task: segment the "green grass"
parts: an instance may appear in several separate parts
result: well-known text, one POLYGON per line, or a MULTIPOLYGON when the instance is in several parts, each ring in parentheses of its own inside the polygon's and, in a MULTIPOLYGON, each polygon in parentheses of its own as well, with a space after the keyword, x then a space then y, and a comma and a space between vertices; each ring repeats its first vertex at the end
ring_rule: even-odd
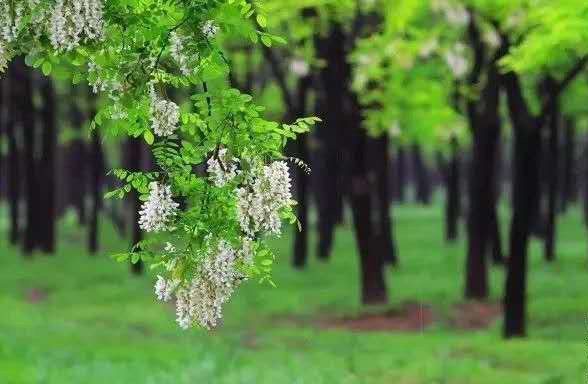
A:
MULTIPOLYGON (((211 333, 200 331, 182 331, 176 327, 172 306, 155 302, 152 291, 153 275, 136 278, 129 275, 127 266, 114 263, 106 255, 126 246, 105 223, 102 238, 104 254, 93 258, 84 253, 84 234, 68 219, 61 223, 59 253, 50 257, 38 255, 31 261, 23 259, 17 250, 8 247, 3 232, 0 248, 0 383, 126 383, 253 383, 257 384, 386 383, 506 383, 586 383, 588 347, 588 261, 585 231, 579 212, 572 211, 560 221, 556 264, 547 265, 542 261, 540 244, 532 243, 529 289, 529 336, 526 340, 504 341, 500 338, 501 320, 481 331, 464 331, 453 328, 446 319, 452 305, 462 301, 464 244, 449 246, 442 241, 441 207, 422 208, 406 206, 395 210, 401 268, 388 271, 390 308, 410 300, 431 304, 436 314, 436 322, 431 327, 417 333, 359 332, 320 329, 315 320, 327 316, 359 314, 357 260, 353 238, 348 228, 339 229, 331 262, 323 265, 312 256, 308 270, 297 272, 290 267, 288 238, 276 242, 277 253, 282 256, 275 270, 276 288, 249 283, 240 289, 226 309, 224 326, 211 333), (34 303, 29 298, 31 290, 48 293, 46 299, 34 303)), ((491 276, 493 300, 499 300, 505 275, 500 269, 493 268, 491 276)))

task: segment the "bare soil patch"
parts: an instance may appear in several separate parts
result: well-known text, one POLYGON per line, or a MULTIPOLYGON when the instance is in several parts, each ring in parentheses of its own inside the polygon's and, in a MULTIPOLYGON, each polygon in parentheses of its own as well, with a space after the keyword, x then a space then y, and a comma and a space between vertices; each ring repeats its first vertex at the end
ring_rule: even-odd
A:
POLYGON ((502 305, 497 302, 475 302, 471 301, 457 304, 453 306, 450 316, 450 324, 458 329, 467 330, 475 330, 485 328, 489 326, 495 321, 502 316, 502 305))
POLYGON ((347 329, 355 331, 388 331, 411 332, 418 332, 423 330, 432 324, 434 320, 433 312, 430 305, 420 303, 408 302, 403 304, 398 308, 392 309, 382 313, 367 313, 354 317, 330 318, 326 318, 320 321, 320 326, 329 329, 347 329))

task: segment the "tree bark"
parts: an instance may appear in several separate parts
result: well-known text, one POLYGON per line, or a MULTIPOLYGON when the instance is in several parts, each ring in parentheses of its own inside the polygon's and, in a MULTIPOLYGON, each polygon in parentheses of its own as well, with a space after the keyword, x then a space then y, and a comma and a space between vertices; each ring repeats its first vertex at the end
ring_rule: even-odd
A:
POLYGON ((80 100, 78 87, 71 87, 70 98, 69 119, 73 129, 78 136, 69 144, 68 159, 69 178, 76 181, 69 184, 69 189, 71 201, 78 214, 78 222, 82 225, 86 223, 86 197, 87 179, 86 166, 88 162, 86 151, 86 144, 81 136, 82 134, 82 128, 85 120, 84 115, 79 105, 80 100))
POLYGON ((459 229, 458 226, 461 209, 461 185, 460 162, 460 156, 458 143, 456 138, 451 138, 451 158, 447 167, 445 177, 445 181, 447 190, 446 195, 446 203, 445 216, 446 220, 445 231, 445 237, 448 242, 453 242, 457 241, 459 229))
POLYGON ((404 148, 400 146, 396 152, 396 161, 394 162, 395 176, 393 184, 395 193, 395 199, 400 203, 404 203, 406 199, 406 187, 407 183, 406 178, 406 152, 404 148))
POLYGON ((468 120, 472 134, 473 145, 469 171, 469 207, 467 224, 468 230, 466 265, 465 297, 469 299, 483 300, 487 298, 489 293, 486 255, 490 244, 492 228, 492 217, 495 212, 496 167, 498 146, 498 140, 500 135, 499 104, 499 77, 497 62, 503 54, 502 50, 498 51, 487 64, 484 55, 484 48, 478 28, 476 18, 472 15, 468 29, 468 34, 474 53, 474 65, 467 82, 473 86, 480 81, 481 75, 485 67, 487 72, 486 81, 478 100, 469 100, 466 104, 468 120))
POLYGON ((5 126, 8 146, 8 153, 7 162, 11 165, 6 167, 8 184, 7 187, 7 193, 9 202, 10 220, 10 231, 9 238, 11 244, 16 245, 20 237, 20 229, 19 222, 20 212, 21 178, 20 170, 21 170, 20 154, 17 137, 18 132, 16 126, 19 119, 18 112, 20 95, 18 89, 19 85, 16 64, 17 63, 13 62, 9 65, 9 69, 6 78, 6 82, 4 91, 7 98, 6 102, 7 106, 6 127, 5 126))
POLYGON ((524 98, 518 76, 511 71, 502 76, 506 90, 510 117, 514 128, 514 149, 513 160, 514 164, 513 189, 513 212, 510 233, 510 252, 504 297, 504 324, 503 333, 506 338, 526 336, 526 292, 528 243, 532 219, 537 205, 539 181, 539 155, 537 149, 541 140, 540 133, 541 121, 531 116, 524 98))
POLYGON ((420 145, 415 143, 412 147, 412 152, 414 168, 416 200, 419 204, 428 205, 431 203, 431 196, 432 192, 431 177, 428 168, 423 158, 420 145))
MULTIPOLYGON (((309 192, 309 186, 310 176, 302 167, 296 167, 295 182, 296 180, 296 199, 298 203, 296 209, 301 228, 294 228, 294 242, 293 265, 298 268, 303 268, 306 264, 308 257, 308 235, 309 231, 308 226, 309 192)), ((295 101, 296 105, 292 116, 303 116, 306 112, 306 106, 307 96, 312 84, 312 77, 306 77, 299 80, 295 101)), ((295 144, 295 155, 303 161, 309 161, 308 140, 307 135, 301 135, 297 137, 295 144)))
POLYGON ((39 167, 39 182, 42 188, 43 192, 35 191, 38 195, 40 211, 36 212, 37 220, 41 223, 40 248, 47 253, 53 253, 55 249, 55 224, 56 218, 55 195, 55 154, 57 142, 56 101, 55 90, 51 78, 41 78, 39 81, 40 87, 40 91, 43 102, 43 106, 41 111, 42 125, 42 152, 39 167))
POLYGON ((319 240, 317 253, 319 258, 323 260, 328 259, 331 252, 336 225, 341 217, 342 205, 341 183, 342 179, 341 170, 341 150, 342 144, 341 133, 342 127, 350 123, 345 119, 346 113, 340 108, 346 103, 345 98, 346 93, 345 82, 346 51, 343 45, 345 35, 341 27, 333 27, 326 37, 315 36, 315 47, 320 56, 328 65, 319 71, 318 79, 321 83, 321 88, 317 96, 316 113, 325 121, 316 132, 319 143, 318 158, 322 164, 317 167, 315 182, 317 193, 318 223, 319 240))
MULTIPOLYGON (((133 190, 129 196, 132 215, 131 214, 132 220, 131 224, 132 228, 132 244, 135 245, 142 240, 142 233, 139 224, 141 202, 139 198, 139 194, 133 190)), ((134 171, 138 171, 142 169, 142 144, 140 139, 131 138, 127 140, 125 151, 128 158, 128 168, 134 171)), ((131 272, 136 275, 139 275, 143 273, 144 269, 143 261, 141 259, 136 263, 130 263, 131 272)))
POLYGON ((397 265, 398 261, 397 256, 397 250, 394 239, 392 216, 390 210, 392 209, 391 202, 391 194, 389 190, 390 165, 389 146, 389 142, 387 134, 377 138, 369 139, 372 149, 372 153, 375 187, 374 199, 377 204, 377 225, 375 229, 377 252, 383 258, 384 262, 393 265, 397 265))
MULTIPOLYGON (((102 208, 102 204, 103 198, 101 193, 104 170, 104 156, 97 127, 92 133, 91 142, 91 156, 90 160, 91 184, 91 193, 92 203, 89 226, 88 247, 90 254, 94 254, 98 251, 99 245, 98 240, 99 236, 99 214, 102 208)), ((96 113, 96 98, 92 91, 88 89, 88 102, 89 106, 88 117, 93 118, 96 113)))
POLYGON ((27 68, 22 58, 16 58, 14 67, 16 84, 18 84, 16 91, 18 117, 23 131, 23 143, 25 200, 25 223, 23 245, 23 249, 25 256, 29 256, 35 248, 39 245, 42 235, 39 220, 35 217, 41 210, 39 206, 38 192, 41 187, 38 181, 36 157, 36 141, 35 112, 32 100, 33 96, 33 85, 31 77, 31 73, 27 68))
POLYGON ((546 261, 551 262, 555 260, 556 217, 557 211, 558 186, 559 138, 559 126, 560 120, 559 101, 555 101, 552 105, 548 127, 549 131, 548 154, 548 164, 547 171, 548 175, 547 206, 547 216, 545 232, 544 251, 544 257, 546 261))
POLYGON ((569 204, 576 202, 578 193, 577 178, 576 155, 576 129, 574 120, 567 116, 564 120, 564 146, 562 174, 564 178, 562 183, 561 194, 561 200, 560 204, 562 212, 566 211, 569 204))

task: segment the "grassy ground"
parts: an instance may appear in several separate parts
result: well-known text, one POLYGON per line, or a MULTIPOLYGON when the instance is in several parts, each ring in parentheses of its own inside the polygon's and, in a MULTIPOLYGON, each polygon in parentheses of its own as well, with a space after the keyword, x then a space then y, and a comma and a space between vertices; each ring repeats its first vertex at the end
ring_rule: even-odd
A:
MULTIPOLYGON (((584 229, 578 212, 572 212, 561 220, 556 264, 547 266, 542 260, 539 244, 533 244, 530 268, 529 339, 505 342, 500 339, 500 320, 480 332, 455 329, 447 320, 453 305, 461 301, 464 249, 463 243, 447 247, 442 240, 442 222, 439 207, 421 208, 406 206, 395 210, 401 267, 388 273, 391 308, 409 300, 432 304, 436 319, 433 325, 419 332, 357 332, 323 329, 317 325, 317 317, 359 314, 357 270, 353 239, 347 228, 339 230, 332 260, 329 264, 318 263, 313 256, 307 271, 298 272, 290 269, 287 237, 275 245, 282 257, 275 273, 278 289, 251 283, 242 288, 227 308, 225 326, 211 333, 179 330, 175 325, 173 307, 155 302, 152 292, 153 276, 135 278, 129 275, 127 266, 114 263, 105 255, 125 245, 108 227, 103 234, 104 255, 93 258, 83 252, 84 235, 66 220, 62 225, 59 254, 51 257, 39 256, 31 261, 24 260, 17 251, 8 247, 3 233, 0 246, 0 383, 157 383, 253 383, 257 384, 386 383, 514 383, 586 383, 588 346, 588 262, 584 229)), ((501 296, 504 275, 499 269, 493 269, 491 294, 496 301, 501 296)))

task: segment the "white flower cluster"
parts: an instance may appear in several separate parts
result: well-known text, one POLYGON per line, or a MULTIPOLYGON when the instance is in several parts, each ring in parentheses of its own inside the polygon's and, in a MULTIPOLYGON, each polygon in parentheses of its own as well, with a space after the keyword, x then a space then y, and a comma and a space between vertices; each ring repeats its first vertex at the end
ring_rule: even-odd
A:
POLYGON ((56 50, 61 51, 70 51, 77 47, 82 39, 85 41, 102 38, 103 29, 103 9, 102 0, 57 0, 50 19, 49 32, 51 43, 56 50))
POLYGON ((157 277, 157 281, 154 287, 156 296, 157 296, 158 300, 166 302, 169 301, 173 293, 178 286, 180 281, 174 280, 168 280, 159 275, 157 277))
POLYGON ((222 187, 238 175, 239 171, 237 168, 238 159, 227 159, 228 153, 226 147, 218 150, 215 157, 214 155, 209 158, 207 162, 207 171, 209 174, 211 179, 216 187, 222 187))
POLYGON ((463 26, 467 24, 470 20, 470 16, 467 10, 462 6, 458 4, 452 4, 447 0, 432 0, 431 6, 434 11, 439 12, 443 12, 447 21, 451 24, 457 26, 463 26))
POLYGON ((236 252, 226 241, 220 240, 213 255, 206 255, 199 272, 192 280, 188 288, 179 288, 176 293, 176 309, 177 321, 181 328, 186 329, 193 325, 198 324, 203 327, 209 329, 216 326, 222 317, 222 307, 229 299, 235 288, 240 283, 241 275, 236 267, 236 252))
POLYGON ((8 53, 7 50, 3 44, 1 40, 0 41, 0 72, 3 72, 6 68, 8 64, 10 58, 8 53))
POLYGON ((445 53, 445 60, 447 64, 453 73, 456 78, 462 78, 467 72, 469 68, 468 62, 465 56, 466 47, 462 43, 457 43, 445 53))
POLYGON ((218 31, 219 27, 215 24, 213 20, 207 20, 203 25, 201 29, 202 32, 205 37, 210 40, 214 38, 218 31))
POLYGON ((181 73, 186 76, 193 74, 198 60, 198 54, 194 57, 189 57, 185 52, 185 38, 180 36, 174 31, 170 36, 170 53, 175 62, 178 64, 181 73))
POLYGON ((172 199, 171 186, 161 185, 156 182, 151 182, 149 186, 150 192, 148 200, 141 206, 139 222, 140 228, 148 232, 159 232, 169 230, 171 230, 170 220, 176 215, 179 204, 172 199))
POLYGON ((493 29, 489 29, 484 33, 483 37, 484 41, 489 45, 489 47, 494 49, 499 47, 501 45, 502 39, 498 33, 493 29))
POLYGON ((153 84, 149 84, 150 106, 150 111, 151 127, 154 133, 159 136, 171 136, 177 128, 179 121, 180 113, 179 106, 173 102, 159 97, 155 91, 153 84))
POLYGON ((424 43, 421 47, 419 51, 419 56, 422 58, 428 58, 432 56, 438 49, 439 47, 439 43, 437 39, 438 38, 432 38, 424 43))
POLYGON ((291 182, 288 167, 286 163, 282 161, 277 161, 265 166, 254 176, 252 182, 248 185, 236 189, 237 201, 237 215, 242 230, 249 236, 253 237, 261 231, 279 235, 281 231, 280 211, 291 203, 291 182))

